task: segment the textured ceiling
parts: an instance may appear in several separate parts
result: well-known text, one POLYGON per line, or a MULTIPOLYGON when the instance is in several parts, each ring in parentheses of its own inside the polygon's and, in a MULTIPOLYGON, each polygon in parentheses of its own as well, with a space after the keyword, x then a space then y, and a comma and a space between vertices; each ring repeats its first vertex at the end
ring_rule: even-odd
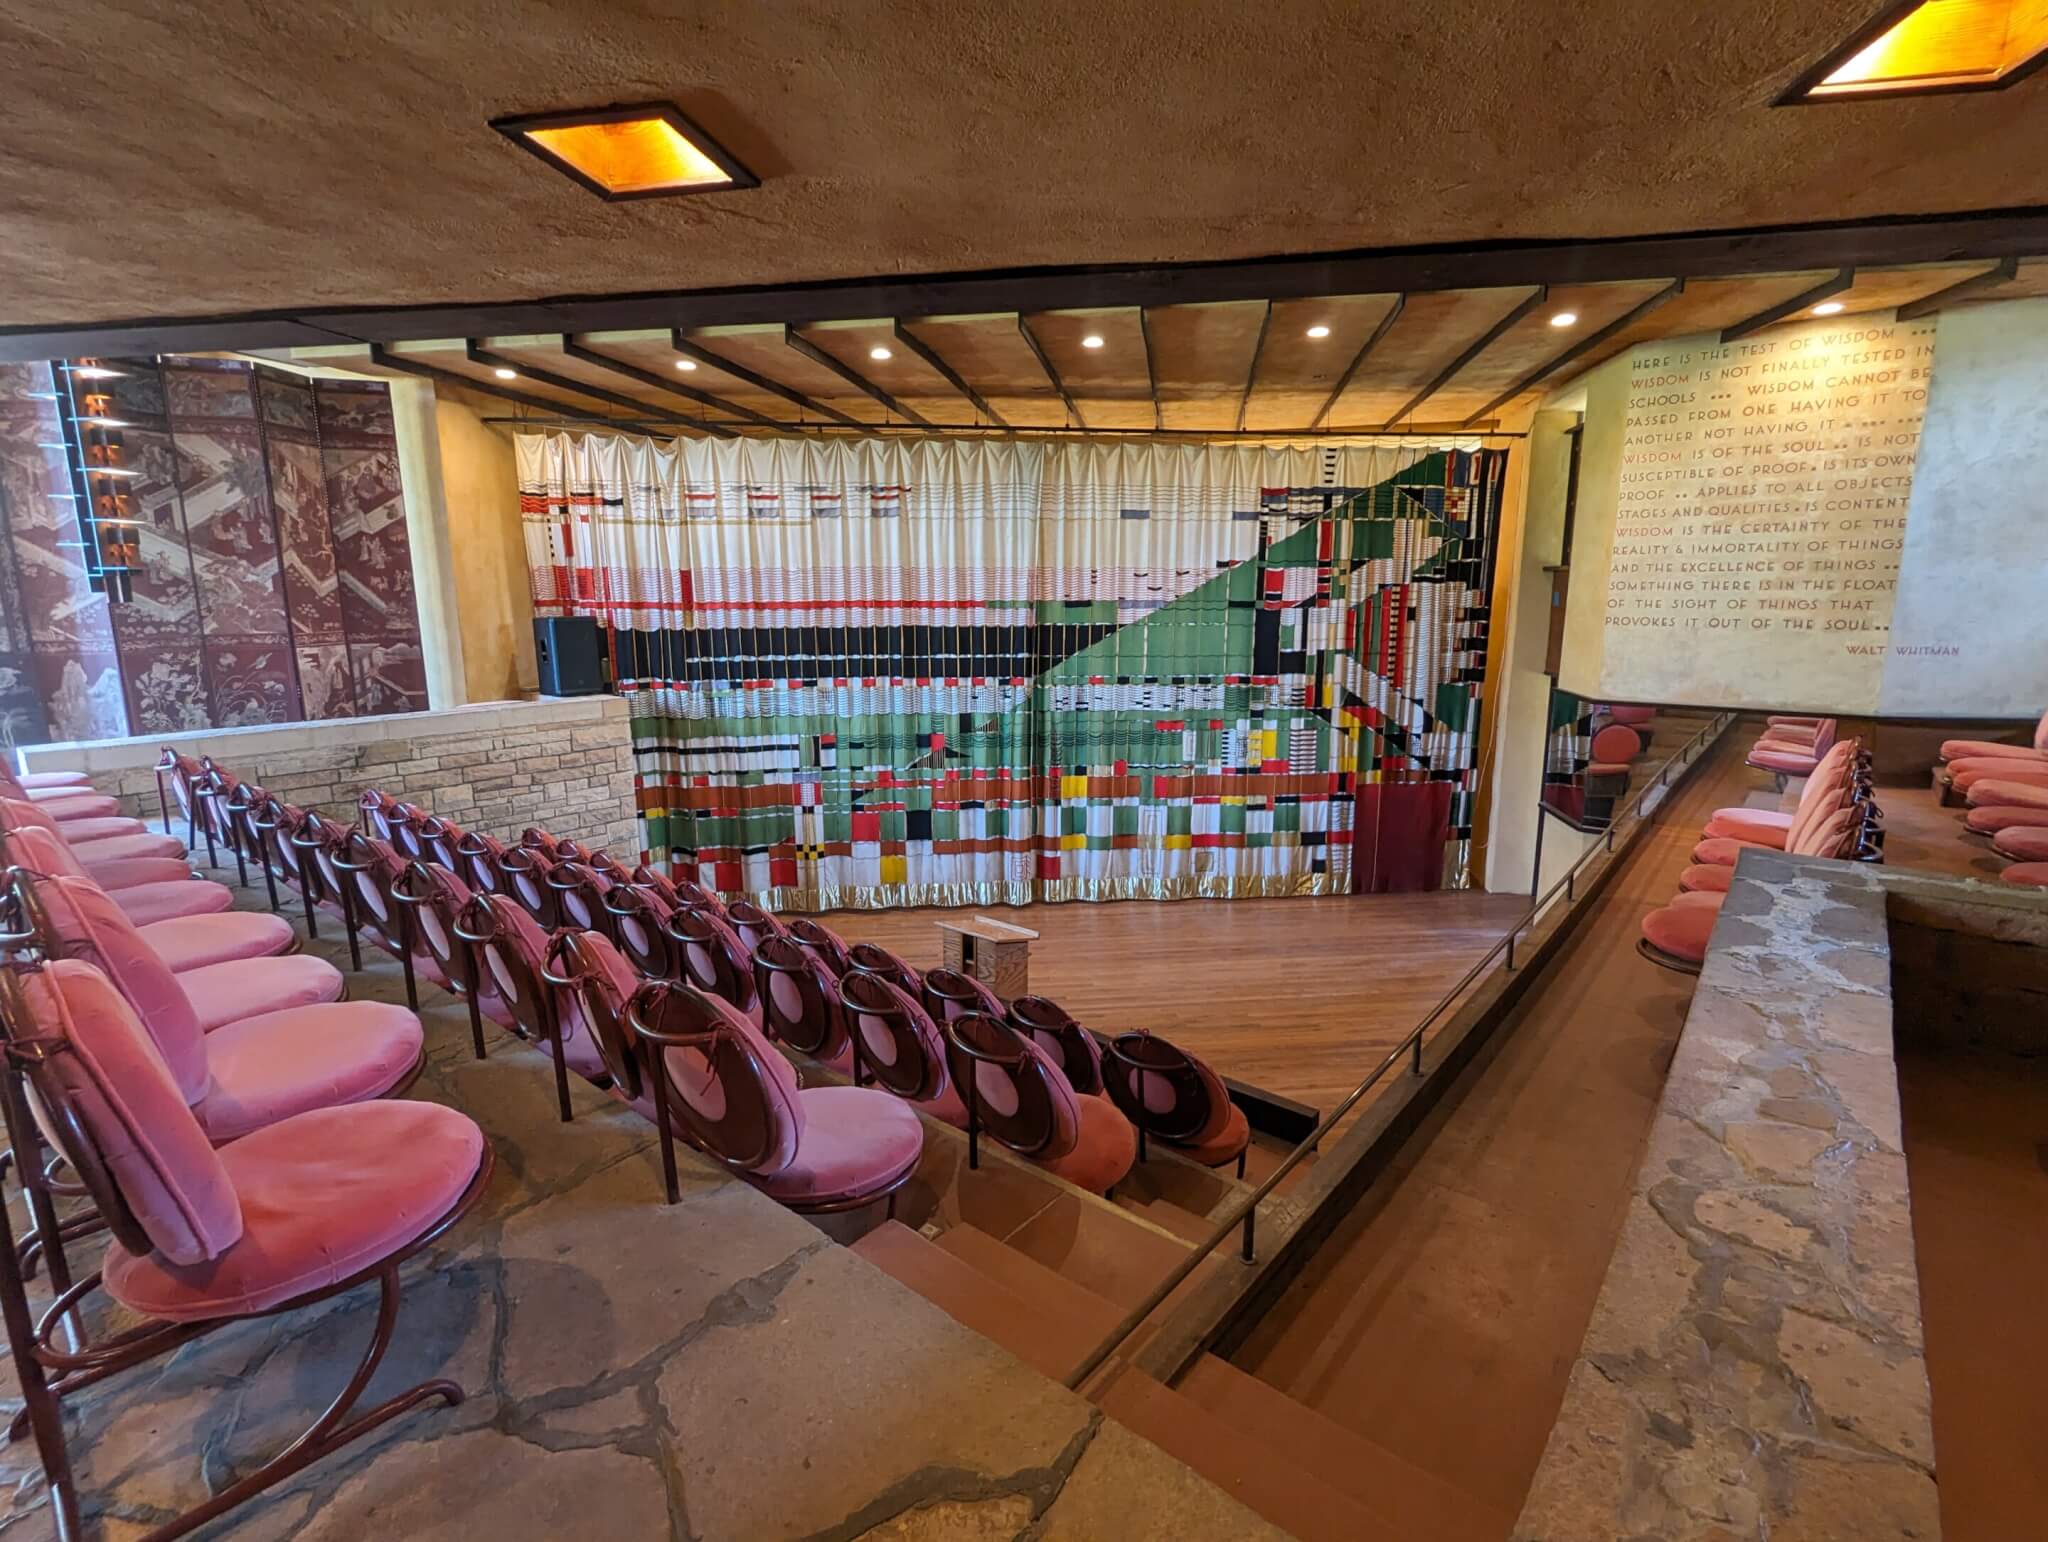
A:
POLYGON ((1687 6, 1624 0, 1355 0, 1007 0, 864 0, 860 3, 340 3, 157 5, 0 0, 0 326, 295 307, 495 300, 1073 263, 1156 262, 1512 237, 1590 237, 2021 206, 2048 191, 2048 74, 2001 93, 1790 109, 1767 105, 1791 77, 1871 15, 1874 0, 1734 0, 1687 6), (487 128, 502 113, 651 98, 675 99, 764 179, 758 190, 607 206, 487 128))

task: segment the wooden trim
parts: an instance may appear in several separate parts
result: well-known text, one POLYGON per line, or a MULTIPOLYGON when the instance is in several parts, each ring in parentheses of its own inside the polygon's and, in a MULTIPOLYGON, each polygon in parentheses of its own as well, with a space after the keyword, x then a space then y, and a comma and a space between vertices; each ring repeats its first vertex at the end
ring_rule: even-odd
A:
POLYGON ((1047 355, 1029 327, 1027 319, 1020 311, 1016 317, 1019 333, 1040 365, 1051 385, 1064 404, 1067 412, 1078 426, 1086 428, 1085 418, 1047 355))
POLYGON ((1392 305, 1353 357, 1330 394, 1309 424, 1310 431, 1319 429, 1366 359, 1391 329, 1405 309, 1406 294, 1397 294, 1392 305))
POLYGON ((1236 420, 1237 431, 1244 432, 1249 402, 1256 384, 1258 370, 1269 333, 1273 310, 1273 302, 1269 299, 1265 306, 1253 353, 1248 370, 1236 420))
POLYGON ((920 426, 931 427, 928 420, 902 404, 889 393, 843 362, 785 324, 782 330, 782 341, 800 354, 830 371, 899 417, 920 426))
POLYGON ((910 330, 900 319, 891 324, 894 337, 938 373, 994 425, 1001 428, 1011 427, 1006 420, 932 347, 910 330))
POLYGON ((1935 293, 1897 307, 1896 320, 1909 321, 1936 312, 1965 297, 2012 281, 2017 275, 2018 257, 2008 256, 1986 271, 1965 278, 1935 293))
POLYGON ((480 381, 458 372, 393 354, 380 344, 371 343, 370 358, 373 364, 537 409, 554 419, 617 426, 618 421, 550 399, 508 389, 494 382, 480 381))
POLYGON ((1719 336, 1723 344, 1739 340, 1847 289, 1854 283, 1855 270, 1851 267, 1843 267, 1832 277, 1743 321, 1724 329, 1719 336))
POLYGON ((1150 333, 1148 315, 1145 309, 1140 308, 1137 313, 1147 373, 1148 391, 1154 414, 1154 430, 1163 430, 1163 414, 1158 392, 1157 376, 1153 341, 1150 333))

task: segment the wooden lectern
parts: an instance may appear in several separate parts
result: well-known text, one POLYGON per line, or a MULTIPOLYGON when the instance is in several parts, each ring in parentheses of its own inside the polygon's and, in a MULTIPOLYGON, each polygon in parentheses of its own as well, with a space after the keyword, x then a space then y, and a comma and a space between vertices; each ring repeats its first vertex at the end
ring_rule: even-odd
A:
POLYGON ((941 920, 937 924, 942 936, 943 965, 981 981, 1006 1002, 1028 993, 1028 946, 1040 935, 1035 931, 977 914, 963 920, 941 920))

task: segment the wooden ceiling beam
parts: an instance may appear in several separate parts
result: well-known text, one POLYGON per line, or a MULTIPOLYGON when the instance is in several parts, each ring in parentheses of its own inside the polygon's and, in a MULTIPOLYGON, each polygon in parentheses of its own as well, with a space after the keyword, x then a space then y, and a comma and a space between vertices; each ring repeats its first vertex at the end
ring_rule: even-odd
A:
POLYGON ((1846 265, 1830 278, 1723 330, 1719 340, 1724 344, 1739 340, 1823 301, 1850 288, 1855 279, 1855 269, 1846 265))
POLYGON ((1273 302, 1268 300, 1265 306, 1245 382, 1236 419, 1237 431, 1244 432, 1249 402, 1256 382, 1257 374, 1270 328, 1273 311, 1273 302))
POLYGON ((1626 328, 1683 293, 1686 280, 1676 279, 1619 317, 1564 350, 1471 414, 1465 425, 1469 427, 1488 417, 1493 411, 1595 349, 1626 328))
POLYGON ((659 391, 718 410, 770 429, 788 429, 791 425, 709 392, 667 379, 653 372, 589 347, 579 337, 565 336, 560 341, 565 355, 610 371, 659 391))
POLYGON ((671 332, 671 345, 678 353, 721 371, 782 399, 803 410, 851 427, 866 428, 871 426, 809 397, 803 393, 760 374, 704 347, 687 337, 680 327, 671 332))
POLYGON ((1141 307, 1137 313, 1147 374, 1148 391, 1154 415, 1154 430, 1163 429, 1163 413, 1159 396, 1154 348, 1146 310, 1141 307))
POLYGON ((642 418, 670 422, 722 438, 737 437, 734 429, 696 417, 666 410, 637 398, 551 372, 487 349, 475 338, 466 342, 466 357, 480 364, 509 370, 544 385, 624 407, 639 414, 642 418))
POLYGON ((1896 318, 1900 321, 1910 321, 1936 312, 1961 299, 2013 281, 2017 275, 2019 257, 2009 255, 1990 269, 1963 279, 1935 293, 1897 307, 1896 318))
POLYGON ((913 332, 900 320, 892 322, 892 331, 896 339, 946 380, 959 393, 996 426, 1006 428, 1011 426, 936 350, 913 332))
POLYGON ((499 399, 534 408, 553 417, 609 425, 615 424, 618 420, 551 399, 511 389, 492 381, 480 381, 460 372, 391 353, 381 344, 371 343, 369 349, 371 362, 379 366, 473 391, 499 399))
POLYGON ((1406 294, 1397 294, 1391 306, 1353 357, 1328 397, 1309 424, 1310 431, 1319 429, 1350 384, 1360 367, 1392 328, 1405 309, 1406 294))
POLYGON ((1016 317, 1019 333, 1039 364, 1053 388, 1064 404, 1066 410, 1078 426, 1086 427, 1085 418, 1054 366, 1030 328, 1024 314, 1019 312, 1016 317))
POLYGON ((1538 286, 1519 303, 1444 367, 1441 371, 1398 411, 1390 416, 1381 427, 1390 428, 1399 423, 1444 386, 1502 335, 1548 298, 1548 286, 1538 286))
POLYGON ((785 345, 831 372, 891 412, 908 421, 921 426, 930 427, 929 420, 903 404, 880 386, 794 330, 792 326, 784 324, 781 335, 785 345))

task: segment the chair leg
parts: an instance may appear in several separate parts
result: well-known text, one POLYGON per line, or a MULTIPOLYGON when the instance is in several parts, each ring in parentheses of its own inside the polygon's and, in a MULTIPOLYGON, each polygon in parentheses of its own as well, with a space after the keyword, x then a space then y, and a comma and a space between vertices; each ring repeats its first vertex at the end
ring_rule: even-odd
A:
POLYGON ((318 938, 315 901, 312 884, 306 866, 302 863, 298 870, 299 874, 298 884, 303 904, 304 914, 309 938, 318 938))
POLYGON ((430 1399, 439 1398, 448 1406, 460 1405, 465 1395, 459 1384, 447 1379, 426 1380, 348 1420, 348 1416, 388 1350, 395 1326, 400 1296, 397 1264, 392 1263, 379 1273, 380 1303, 375 1331, 363 1358, 347 1385, 315 1422, 285 1450, 235 1484, 151 1534, 152 1542, 165 1542, 186 1535, 430 1399))
POLYGON ((551 1047, 560 1121, 564 1123, 571 1122, 573 1118, 565 1059, 559 1025, 549 1035, 551 1047))
POLYGON ((487 1058, 478 997, 480 982, 472 978, 469 989, 465 992, 473 1043, 474 1057, 479 1060, 487 1058))
POLYGON ((417 1015, 419 1009, 419 1001, 413 955, 413 926, 411 908, 400 903, 398 907, 400 911, 398 934, 399 950, 408 1008, 417 1015))
POLYGON ((1241 1151, 1238 1156, 1236 1164, 1236 1177, 1241 1181, 1245 1179, 1247 1161, 1248 1147, 1246 1151, 1241 1151))
POLYGON ((662 1053, 651 1049, 647 1056, 652 1084, 665 1190, 666 1203, 673 1205, 680 1199, 671 1120, 668 1107, 666 1068, 662 1053))
POLYGON ((267 845, 263 851, 261 862, 266 885, 269 907, 273 915, 280 910, 279 894, 275 874, 270 861, 267 845))
POLYGON ((347 933, 352 972, 360 972, 363 966, 352 894, 352 874, 344 873, 340 893, 344 924, 347 933))
POLYGON ((233 851, 238 871, 238 887, 247 888, 249 882, 243 845, 239 835, 231 833, 229 843, 233 851))

